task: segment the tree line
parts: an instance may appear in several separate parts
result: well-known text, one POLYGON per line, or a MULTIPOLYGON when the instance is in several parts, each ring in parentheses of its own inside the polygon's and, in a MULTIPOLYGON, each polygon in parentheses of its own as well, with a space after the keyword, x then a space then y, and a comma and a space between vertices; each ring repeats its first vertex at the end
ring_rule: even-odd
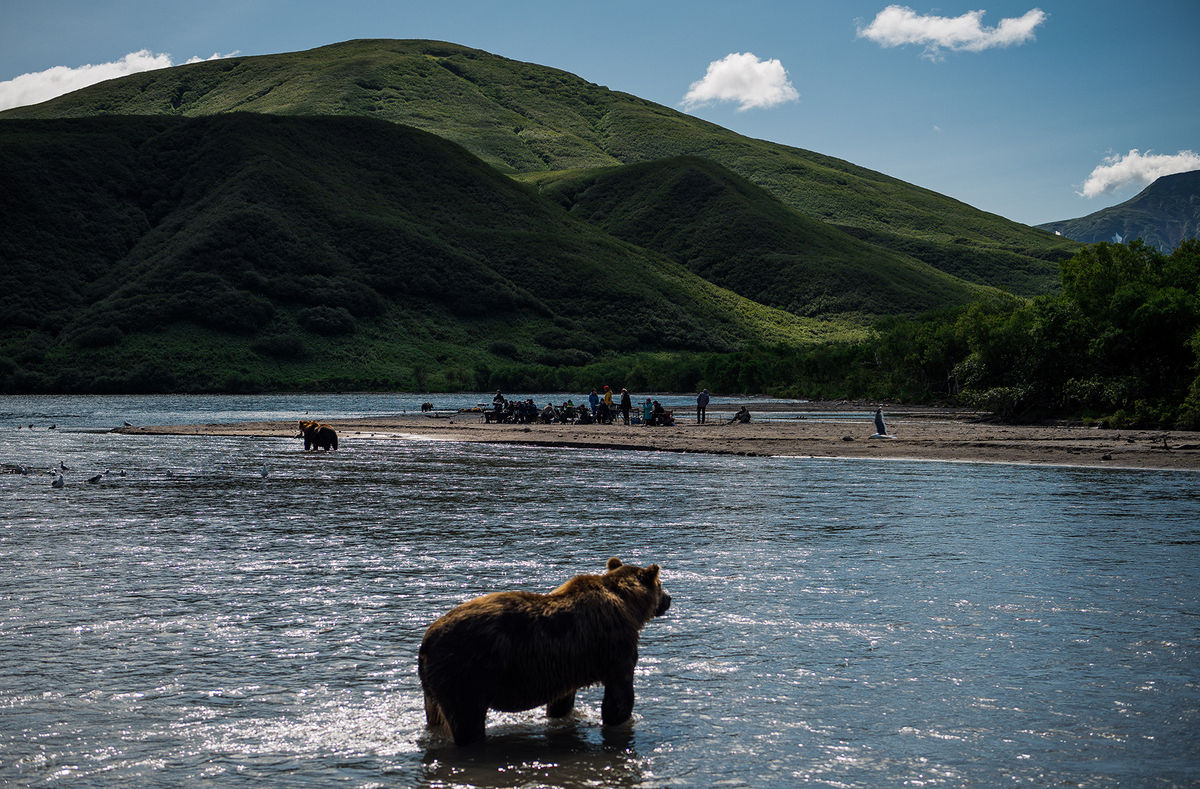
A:
POLYGON ((890 318, 876 324, 874 336, 867 341, 799 349, 757 347, 709 359, 703 367, 702 382, 717 391, 758 391, 815 398, 863 398, 966 405, 995 413, 1002 418, 1028 420, 1055 417, 1090 419, 1115 426, 1138 425, 1200 429, 1200 241, 1193 238, 1166 255, 1140 241, 1124 244, 1102 243, 1085 247, 1060 265, 1061 290, 1032 299, 991 299, 914 318, 890 318))

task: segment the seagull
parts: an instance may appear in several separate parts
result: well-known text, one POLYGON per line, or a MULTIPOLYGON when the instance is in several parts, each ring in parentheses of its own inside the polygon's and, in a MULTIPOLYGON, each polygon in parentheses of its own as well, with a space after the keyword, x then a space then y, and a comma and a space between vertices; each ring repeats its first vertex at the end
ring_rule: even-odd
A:
POLYGON ((88 478, 87 482, 91 484, 97 484, 101 481, 104 476, 104 473, 100 473, 88 478))
POLYGON ((128 420, 124 421, 124 426, 127 427, 132 427, 132 425, 128 420))
POLYGON ((267 478, 269 471, 268 466, 264 463, 260 471, 262 477, 267 478))
POLYGON ((60 461, 60 468, 63 472, 64 471, 70 470, 70 467, 66 466, 64 462, 60 461))
POLYGON ((51 488, 63 488, 65 484, 64 476, 59 472, 51 484, 51 488))

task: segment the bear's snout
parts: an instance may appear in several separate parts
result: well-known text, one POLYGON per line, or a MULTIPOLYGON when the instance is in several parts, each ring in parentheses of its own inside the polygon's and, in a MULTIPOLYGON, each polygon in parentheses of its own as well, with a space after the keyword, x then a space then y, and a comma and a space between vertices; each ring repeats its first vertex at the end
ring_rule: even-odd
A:
POLYGON ((671 603, 671 596, 664 592, 661 596, 658 606, 655 611, 655 616, 661 616, 665 614, 669 608, 671 603))

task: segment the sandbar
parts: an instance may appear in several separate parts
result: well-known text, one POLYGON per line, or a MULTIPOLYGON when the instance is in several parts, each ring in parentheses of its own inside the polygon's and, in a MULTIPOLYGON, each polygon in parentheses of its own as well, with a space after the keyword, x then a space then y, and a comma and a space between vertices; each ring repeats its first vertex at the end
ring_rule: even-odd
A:
MULTIPOLYGON (((361 440, 413 439, 594 449, 830 458, 868 458, 1157 469, 1200 470, 1200 433, 1186 431, 1110 429, 1078 424, 1027 425, 998 423, 975 413, 950 409, 893 407, 886 409, 890 439, 872 439, 873 422, 862 417, 864 406, 816 404, 764 412, 747 424, 731 424, 719 414, 711 414, 706 424, 696 424, 694 415, 685 413, 675 426, 540 424, 486 424, 480 413, 401 414, 359 418, 339 418, 334 413, 318 419, 338 431, 342 450, 361 440)), ((297 446, 302 448, 295 421, 223 423, 124 427, 116 430, 123 434, 277 437, 297 437, 297 446)))

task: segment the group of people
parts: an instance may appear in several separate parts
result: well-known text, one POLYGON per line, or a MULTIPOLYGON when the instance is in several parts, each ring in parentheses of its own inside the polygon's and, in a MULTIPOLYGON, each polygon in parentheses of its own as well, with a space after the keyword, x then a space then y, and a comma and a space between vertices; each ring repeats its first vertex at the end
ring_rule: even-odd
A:
MULTIPOLYGON (((549 403, 539 409, 531 397, 523 400, 506 398, 500 389, 492 399, 492 412, 486 414, 487 420, 502 423, 614 424, 619 418, 624 425, 639 424, 654 426, 667 426, 676 424, 673 411, 668 410, 657 400, 646 398, 635 413, 632 399, 627 389, 622 388, 616 396, 611 387, 606 385, 600 390, 592 389, 584 403, 576 405, 571 398, 559 404, 549 403)), ((697 396, 697 424, 707 423, 707 407, 711 397, 705 388, 697 396)), ((751 418, 749 410, 743 405, 728 423, 748 423, 751 418)))
POLYGON ((614 424, 618 418, 626 425, 638 423, 649 425, 674 425, 673 412, 666 410, 659 401, 647 398, 635 416, 632 399, 627 389, 621 388, 619 396, 615 396, 611 388, 605 384, 602 394, 593 388, 588 396, 586 404, 576 405, 571 398, 558 405, 550 403, 539 409, 531 397, 524 400, 507 399, 499 389, 492 400, 493 412, 488 417, 488 421, 508 423, 614 424))

